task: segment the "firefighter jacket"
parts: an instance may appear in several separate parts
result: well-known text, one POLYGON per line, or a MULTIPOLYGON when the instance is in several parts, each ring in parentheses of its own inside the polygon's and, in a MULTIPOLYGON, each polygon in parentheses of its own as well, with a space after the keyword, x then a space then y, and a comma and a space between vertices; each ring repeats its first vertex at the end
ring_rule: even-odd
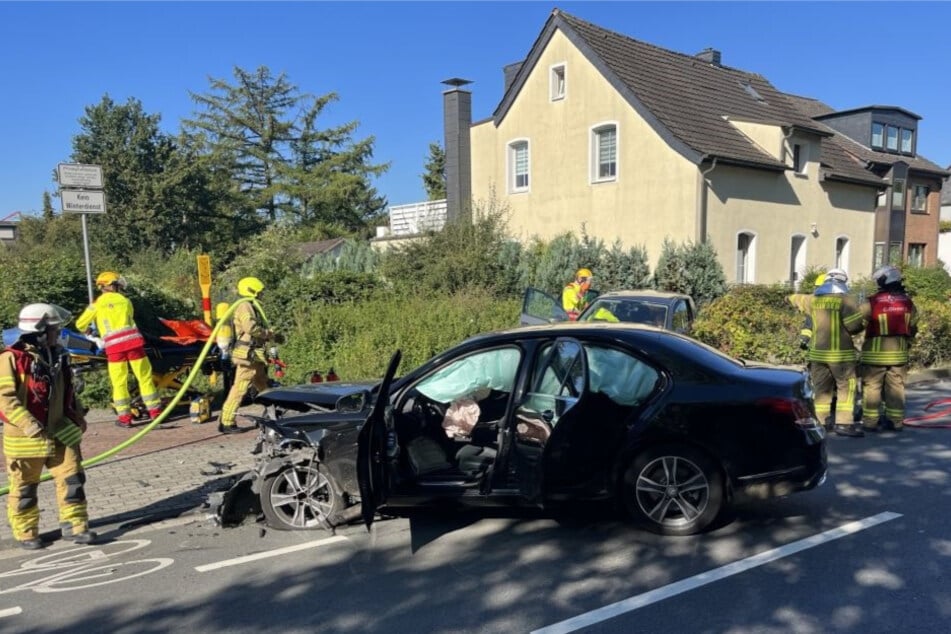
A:
POLYGON ((249 366, 255 363, 265 363, 265 345, 271 336, 263 310, 258 302, 252 300, 239 303, 233 314, 233 325, 235 342, 232 354, 232 360, 235 366, 249 366))
POLYGON ((107 354, 124 352, 145 346, 145 341, 133 319, 133 307, 131 301, 120 293, 108 291, 101 294, 92 305, 85 310, 76 321, 77 330, 85 331, 94 320, 100 337, 104 340, 107 354))
POLYGON ((3 451, 8 458, 40 458, 54 455, 54 438, 68 447, 79 443, 86 424, 84 416, 75 399, 68 355, 59 345, 50 349, 37 347, 21 340, 0 353, 0 419, 3 423, 3 451))
POLYGON ((586 291, 579 282, 573 281, 565 286, 562 295, 562 304, 565 311, 571 313, 580 313, 586 308, 587 304, 586 291))
POLYGON ((822 363, 834 363, 855 362, 858 356, 851 336, 862 331, 865 324, 863 314, 856 301, 852 296, 843 294, 831 294, 818 296, 796 295, 796 301, 789 300, 806 313, 807 318, 801 334, 810 338, 810 345, 806 355, 806 360, 822 363))
POLYGON ((880 291, 870 297, 867 303, 862 306, 865 317, 868 321, 862 352, 862 364, 880 366, 903 365, 908 363, 910 341, 915 336, 917 328, 917 311, 911 299, 903 291, 880 291))

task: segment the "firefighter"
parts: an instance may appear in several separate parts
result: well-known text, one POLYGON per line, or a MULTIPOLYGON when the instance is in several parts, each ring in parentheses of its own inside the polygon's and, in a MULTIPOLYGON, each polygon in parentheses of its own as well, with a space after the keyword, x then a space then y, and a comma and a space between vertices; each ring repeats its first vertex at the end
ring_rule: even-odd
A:
POLYGON ((237 291, 240 296, 251 300, 240 304, 235 310, 232 316, 234 340, 231 357, 235 369, 234 380, 228 395, 223 404, 218 429, 220 433, 229 434, 241 431, 235 421, 238 407, 251 385, 259 392, 267 388, 267 363, 265 345, 269 340, 281 344, 284 338, 268 329, 266 317, 258 301, 261 297, 264 289, 264 284, 257 277, 245 277, 238 282, 237 291))
POLYGON ((862 308, 868 322, 862 352, 863 404, 862 411, 863 429, 868 432, 878 432, 883 428, 879 426, 879 411, 884 397, 884 427, 902 431, 905 411, 905 383, 910 344, 917 331, 917 310, 902 284, 902 275, 899 269, 889 264, 876 270, 872 276, 879 289, 862 308))
POLYGON ((44 466, 48 468, 55 482, 60 525, 63 538, 81 544, 93 544, 97 535, 89 530, 80 442, 87 425, 82 410, 75 400, 68 354, 58 343, 60 328, 71 317, 64 308, 45 303, 25 305, 19 313, 19 339, 0 353, 0 419, 3 423, 3 448, 9 480, 7 515, 14 537, 22 548, 35 551, 47 545, 39 536, 38 486, 44 466))
POLYGON ((864 329, 864 316, 855 299, 848 294, 847 274, 840 269, 831 269, 812 296, 794 295, 789 297, 790 302, 806 312, 806 322, 801 333, 802 342, 807 349, 806 356, 815 392, 815 407, 817 415, 822 421, 831 416, 835 433, 842 436, 860 437, 865 434, 853 424, 854 397, 856 390, 856 370, 857 352, 851 337, 864 329))
POLYGON ((116 426, 132 428, 131 396, 128 385, 130 365, 138 383, 140 395, 151 419, 155 420, 161 414, 161 401, 153 379, 152 367, 145 350, 145 340, 135 324, 133 317, 133 304, 120 291, 126 288, 126 281, 115 272, 105 271, 97 277, 96 284, 102 294, 76 320, 76 328, 83 332, 94 322, 99 338, 103 339, 108 363, 108 372, 112 386, 113 406, 117 415, 116 426))
POLYGON ((566 285, 562 294, 562 303, 564 310, 568 313, 569 319, 573 321, 577 319, 581 312, 587 307, 588 301, 587 295, 591 285, 593 275, 590 269, 586 268, 579 268, 575 275, 575 279, 566 285))

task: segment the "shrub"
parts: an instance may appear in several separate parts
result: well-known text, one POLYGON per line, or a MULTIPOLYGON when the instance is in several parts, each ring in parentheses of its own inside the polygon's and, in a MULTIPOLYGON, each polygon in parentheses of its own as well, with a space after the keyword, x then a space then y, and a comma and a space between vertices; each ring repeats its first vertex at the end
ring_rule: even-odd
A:
POLYGON ((805 356, 798 346, 798 336, 804 318, 788 304, 785 298, 791 292, 784 285, 741 285, 733 288, 727 293, 709 303, 700 311, 691 331, 692 336, 734 357, 779 364, 802 364, 805 356))
POLYGON ((918 331, 910 350, 910 365, 917 367, 931 367, 951 363, 951 305, 947 301, 924 298, 914 300, 918 311, 918 331))
POLYGON ((930 299, 940 301, 947 301, 951 295, 951 275, 940 265, 926 267, 905 267, 903 271, 904 285, 909 293, 915 300, 922 299, 930 299))
POLYGON ((709 242, 697 243, 689 241, 677 246, 671 240, 665 239, 655 272, 654 285, 660 290, 683 293, 691 296, 699 306, 715 299, 726 293, 726 279, 715 250, 709 242))

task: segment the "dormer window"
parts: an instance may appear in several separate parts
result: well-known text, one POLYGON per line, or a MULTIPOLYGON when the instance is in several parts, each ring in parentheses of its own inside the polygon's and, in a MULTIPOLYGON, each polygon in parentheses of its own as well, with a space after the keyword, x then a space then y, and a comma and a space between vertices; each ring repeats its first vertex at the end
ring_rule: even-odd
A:
POLYGON ((892 151, 898 151, 898 136, 899 128, 889 125, 886 128, 886 149, 892 151))
POLYGON ((901 153, 911 154, 913 145, 913 131, 908 129, 902 128, 900 133, 901 141, 901 153))
POLYGON ((874 121, 871 125, 871 132, 870 147, 875 150, 898 153, 909 155, 914 155, 915 135, 914 129, 874 121))
POLYGON ((877 122, 873 122, 872 126, 871 147, 874 149, 883 149, 884 145, 884 125, 877 122))

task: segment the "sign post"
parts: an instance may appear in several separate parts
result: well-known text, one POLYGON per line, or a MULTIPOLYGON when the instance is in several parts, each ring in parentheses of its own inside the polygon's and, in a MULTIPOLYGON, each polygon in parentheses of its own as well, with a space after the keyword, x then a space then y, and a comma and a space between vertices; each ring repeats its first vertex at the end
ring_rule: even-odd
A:
POLYGON ((101 166, 96 165, 60 163, 57 167, 57 172, 63 213, 80 213, 81 219, 88 295, 91 304, 94 300, 94 292, 87 224, 87 213, 104 214, 106 210, 106 202, 103 184, 101 166))
POLYGON ((211 309, 210 291, 211 289, 211 278, 210 257, 207 255, 198 255, 197 260, 199 284, 202 297, 202 304, 204 320, 209 326, 213 325, 211 309))

